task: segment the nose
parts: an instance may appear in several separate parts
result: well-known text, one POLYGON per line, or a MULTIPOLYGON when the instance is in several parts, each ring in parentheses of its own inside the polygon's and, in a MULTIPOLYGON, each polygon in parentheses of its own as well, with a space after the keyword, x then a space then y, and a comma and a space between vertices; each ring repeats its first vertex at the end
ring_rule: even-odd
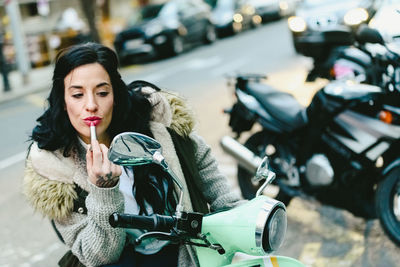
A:
POLYGON ((95 97, 93 96, 95 95, 89 94, 87 98, 86 105, 86 110, 90 112, 94 112, 97 111, 98 107, 98 105, 95 97))

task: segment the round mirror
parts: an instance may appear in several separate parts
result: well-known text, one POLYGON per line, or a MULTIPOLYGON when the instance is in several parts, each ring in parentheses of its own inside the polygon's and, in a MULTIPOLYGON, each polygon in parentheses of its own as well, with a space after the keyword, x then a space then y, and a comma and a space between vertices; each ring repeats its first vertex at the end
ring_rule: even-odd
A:
POLYGON ((153 156, 157 151, 161 156, 161 145, 157 141, 150 137, 139 133, 131 132, 126 132, 120 134, 115 137, 112 142, 109 150, 108 155, 109 160, 118 165, 131 165, 129 166, 148 164, 154 162, 153 156))

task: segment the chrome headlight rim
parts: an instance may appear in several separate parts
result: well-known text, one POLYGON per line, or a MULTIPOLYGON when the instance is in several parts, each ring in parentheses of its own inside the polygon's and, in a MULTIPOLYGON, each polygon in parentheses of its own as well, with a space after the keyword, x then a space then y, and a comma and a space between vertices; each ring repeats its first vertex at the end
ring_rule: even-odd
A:
POLYGON ((256 247, 263 250, 265 253, 269 253, 278 249, 282 245, 286 231, 287 223, 286 207, 283 203, 277 200, 270 198, 268 199, 261 208, 257 217, 257 220, 255 234, 256 247), (274 230, 270 226, 275 222, 276 218, 275 215, 279 212, 283 212, 284 218, 284 225, 280 226, 284 228, 279 231, 282 235, 277 239, 281 241, 275 244, 271 244, 271 232, 269 231, 274 230))

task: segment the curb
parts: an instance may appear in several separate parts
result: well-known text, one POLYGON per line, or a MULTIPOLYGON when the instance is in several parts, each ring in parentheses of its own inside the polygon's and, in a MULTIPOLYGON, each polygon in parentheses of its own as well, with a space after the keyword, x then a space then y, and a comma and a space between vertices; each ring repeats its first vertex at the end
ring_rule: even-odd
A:
POLYGON ((21 90, 16 91, 4 92, 0 97, 0 104, 6 103, 29 95, 47 90, 50 90, 50 86, 52 85, 47 84, 43 84, 43 85, 32 87, 34 88, 25 88, 21 90))

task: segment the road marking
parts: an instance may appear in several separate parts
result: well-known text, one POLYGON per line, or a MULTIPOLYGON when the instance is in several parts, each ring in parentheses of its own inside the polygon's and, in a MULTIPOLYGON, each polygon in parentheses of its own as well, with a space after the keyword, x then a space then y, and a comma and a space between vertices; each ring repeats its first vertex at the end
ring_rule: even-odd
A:
POLYGON ((21 161, 25 160, 26 156, 26 152, 24 151, 1 161, 0 162, 0 170, 4 169, 15 164, 20 162, 21 161))
POLYGON ((141 80, 148 81, 154 83, 156 83, 160 81, 167 76, 167 73, 161 73, 160 72, 152 74, 142 77, 141 80))
POLYGON ((199 58, 195 58, 190 60, 184 64, 182 64, 175 68, 171 68, 163 70, 161 70, 145 76, 140 79, 144 80, 149 81, 154 83, 159 82, 163 79, 170 76, 175 74, 180 73, 189 69, 193 70, 206 69, 219 64, 222 60, 221 58, 216 56, 217 57, 212 57, 207 59, 199 58))
POLYGON ((222 58, 217 56, 214 56, 214 57, 203 59, 205 58, 199 58, 191 60, 184 64, 183 67, 185 69, 203 69, 211 67, 219 64, 222 60, 222 58))
POLYGON ((247 62, 243 59, 239 59, 234 61, 228 62, 226 64, 219 67, 213 70, 212 73, 213 76, 219 76, 223 75, 232 74, 230 73, 236 71, 247 62))

